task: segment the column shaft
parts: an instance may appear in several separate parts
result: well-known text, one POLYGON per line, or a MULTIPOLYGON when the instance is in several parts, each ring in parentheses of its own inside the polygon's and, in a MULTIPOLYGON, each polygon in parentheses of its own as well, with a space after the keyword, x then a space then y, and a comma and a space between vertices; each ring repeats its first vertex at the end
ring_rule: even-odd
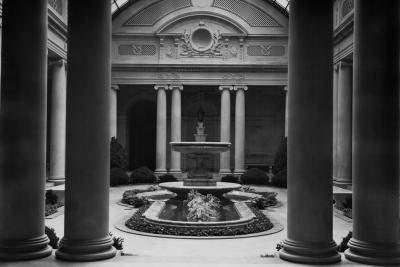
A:
POLYGON ((400 2, 395 0, 385 1, 385 7, 376 2, 355 0, 354 46, 353 143, 353 237, 349 243, 349 248, 345 254, 346 258, 360 263, 385 265, 400 264, 399 223, 399 204, 398 200, 399 190, 399 49, 400 30, 399 15, 400 2))
POLYGON ((47 69, 47 1, 43 0, 27 1, 22 4, 17 1, 3 1, 3 17, 2 78, 2 96, 0 124, 0 254, 0 260, 27 260, 49 256, 52 251, 48 245, 48 239, 44 232, 44 209, 46 141, 46 107, 47 97, 46 93, 47 69), (29 40, 29 49, 26 49, 26 40, 29 40))
POLYGON ((109 150, 110 124, 110 92, 111 70, 110 61, 111 27, 111 13, 110 0, 88 0, 86 1, 70 1, 68 7, 68 29, 69 36, 68 43, 67 126, 66 173, 65 209, 64 236, 60 242, 60 247, 55 256, 60 259, 74 261, 92 261, 113 257, 117 251, 112 247, 112 240, 109 235, 109 190, 110 156, 109 150))
MULTIPOLYGON (((230 91, 233 90, 233 86, 220 86, 219 89, 221 92, 221 111, 220 142, 230 142, 230 126, 231 118, 230 95, 230 91)), ((225 175, 231 173, 230 162, 230 151, 221 153, 220 158, 220 174, 225 175)))
MULTIPOLYGON (((169 87, 172 91, 171 112, 171 141, 176 142, 181 141, 181 91, 184 87, 181 85, 173 85, 169 87)), ((171 151, 171 164, 170 173, 181 173, 181 152, 171 151)))
POLYGON ((289 96, 288 86, 286 86, 284 87, 285 95, 285 137, 289 136, 288 135, 288 123, 289 119, 288 104, 288 94, 289 96))
POLYGON ((332 237, 332 115, 332 73, 333 69, 332 54, 333 50, 332 39, 333 20, 332 15, 332 1, 324 1, 312 0, 308 1, 292 0, 290 8, 289 45, 289 82, 290 86, 289 103, 288 160, 288 188, 287 237, 279 254, 282 259, 295 262, 313 264, 331 263, 340 261, 340 256, 336 251, 336 245, 332 237))
POLYGON ((117 96, 119 88, 119 86, 117 85, 113 85, 111 86, 110 97, 110 141, 112 137, 116 137, 117 139, 117 96))
POLYGON ((60 60, 53 64, 53 72, 51 106, 51 113, 50 152, 50 169, 49 180, 50 182, 63 183, 65 182, 65 153, 66 131, 66 75, 65 60, 60 60))
POLYGON ((352 132, 352 65, 344 62, 339 63, 339 77, 338 86, 337 109, 338 112, 337 117, 337 141, 336 145, 337 153, 336 164, 337 170, 335 182, 336 184, 351 185, 352 179, 352 132))
POLYGON ((339 70, 339 66, 337 63, 334 67, 333 74, 333 150, 332 175, 333 180, 336 180, 338 167, 337 158, 337 140, 338 118, 338 86, 339 70))
POLYGON ((155 88, 157 91, 157 109, 156 144, 156 165, 155 174, 163 174, 167 172, 166 167, 166 146, 167 124, 167 108, 166 95, 166 91, 169 87, 166 85, 156 85, 155 88))
POLYGON ((241 174, 245 172, 245 126, 245 91, 247 91, 247 86, 234 86, 234 90, 236 91, 235 116, 235 165, 234 174, 241 174))

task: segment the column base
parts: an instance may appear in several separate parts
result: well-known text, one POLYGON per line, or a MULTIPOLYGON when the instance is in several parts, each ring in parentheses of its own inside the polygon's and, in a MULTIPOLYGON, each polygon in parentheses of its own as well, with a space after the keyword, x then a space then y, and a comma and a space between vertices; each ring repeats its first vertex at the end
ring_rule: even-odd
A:
POLYGON ((168 173, 171 174, 181 174, 182 172, 182 170, 180 169, 170 169, 168 173))
POLYGON ((25 240, 21 241, 20 240, 16 241, 11 241, 0 243, 0 260, 11 261, 17 261, 32 260, 47 257, 52 254, 52 247, 48 246, 49 240, 46 235, 44 235, 39 237, 25 240))
POLYGON ((333 184, 339 186, 351 186, 352 184, 352 180, 351 180, 336 178, 337 179, 333 180, 333 184))
POLYGON ((219 174, 221 177, 227 175, 232 175, 232 173, 231 169, 220 169, 219 174))
POLYGON ((235 169, 233 173, 236 175, 240 175, 245 173, 247 171, 243 169, 235 169))
POLYGON ((109 237, 103 239, 87 240, 70 240, 63 238, 60 242, 60 247, 55 254, 57 259, 68 261, 95 261, 107 259, 114 257, 116 254, 116 249, 112 246, 113 240, 109 237))
POLYGON ((156 169, 154 172, 155 175, 158 176, 165 174, 167 174, 168 173, 166 169, 156 169))
POLYGON ((349 248, 345 252, 345 258, 352 261, 364 264, 383 265, 400 265, 400 244, 372 244, 368 242, 365 242, 351 238, 348 244, 349 248))
POLYGON ((65 184, 65 176, 50 176, 49 178, 48 176, 47 182, 55 183, 55 185, 65 184))
POLYGON ((279 257, 284 260, 297 263, 308 264, 327 264, 336 263, 341 260, 341 256, 336 250, 337 245, 334 241, 327 243, 306 243, 288 240, 283 241, 283 248, 279 252, 279 257))

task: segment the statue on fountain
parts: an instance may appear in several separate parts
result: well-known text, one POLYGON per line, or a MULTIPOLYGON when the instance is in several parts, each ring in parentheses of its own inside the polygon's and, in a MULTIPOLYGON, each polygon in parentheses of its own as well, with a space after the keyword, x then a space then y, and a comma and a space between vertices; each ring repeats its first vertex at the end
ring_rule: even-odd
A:
POLYGON ((194 135, 196 143, 197 142, 206 142, 206 140, 207 134, 205 134, 204 119, 204 114, 205 114, 201 106, 197 114, 198 119, 197 121, 196 132, 194 135))

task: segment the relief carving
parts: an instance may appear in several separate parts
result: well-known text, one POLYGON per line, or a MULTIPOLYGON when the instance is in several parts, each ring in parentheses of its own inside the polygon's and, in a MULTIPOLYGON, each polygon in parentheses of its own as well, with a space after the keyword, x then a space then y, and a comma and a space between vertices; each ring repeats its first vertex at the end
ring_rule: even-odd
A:
POLYGON ((220 32, 212 32, 205 27, 201 26, 190 33, 187 29, 184 33, 180 41, 181 41, 179 46, 180 50, 179 56, 184 57, 222 57, 223 44, 220 32))

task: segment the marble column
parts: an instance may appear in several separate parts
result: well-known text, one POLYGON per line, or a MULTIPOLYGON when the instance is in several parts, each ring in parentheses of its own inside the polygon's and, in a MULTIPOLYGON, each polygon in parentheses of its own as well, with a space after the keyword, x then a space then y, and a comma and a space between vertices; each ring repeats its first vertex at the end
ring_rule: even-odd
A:
POLYGON ((110 97, 110 141, 112 137, 117 137, 117 98, 119 87, 118 85, 113 85, 111 86, 110 97))
MULTIPOLYGON (((224 86, 219 86, 219 90, 221 91, 221 112, 220 117, 221 115, 220 124, 220 142, 231 142, 230 137, 231 112, 230 101, 230 91, 233 90, 233 86, 222 85, 224 86)), ((231 174, 232 172, 230 166, 230 151, 221 153, 220 158, 220 174, 223 175, 231 174)))
POLYGON ((288 135, 288 123, 289 119, 288 104, 288 96, 289 92, 288 90, 288 86, 284 86, 285 96, 285 137, 289 136, 288 135))
POLYGON ((338 110, 337 118, 336 153, 337 151, 336 162, 337 171, 335 179, 335 184, 344 185, 351 185, 352 181, 352 109, 352 95, 353 89, 352 82, 352 65, 343 61, 339 63, 339 72, 337 104, 337 112, 338 110))
MULTIPOLYGON (((168 89, 172 90, 171 113, 171 141, 176 142, 181 141, 181 92, 183 89, 183 85, 172 85, 168 89)), ((171 150, 171 166, 169 172, 173 174, 181 173, 181 152, 176 152, 171 150)))
POLYGON ((168 90, 168 85, 155 85, 155 89, 157 92, 157 115, 156 119, 157 123, 156 130, 156 166, 155 173, 159 175, 167 173, 166 164, 166 147, 167 125, 167 109, 166 90, 168 90))
POLYGON ((0 124, 0 248, 0 260, 28 260, 50 256, 53 250, 47 245, 49 241, 44 232, 44 206, 46 150, 47 61, 47 0, 38 0, 36 1, 26 1, 22 4, 18 1, 3 1, 2 56, 2 96, 0 124), (29 50, 25 45, 29 39, 29 50))
POLYGON ((310 1, 291 0, 290 4, 289 47, 289 82, 290 86, 289 105, 288 156, 287 236, 279 253, 280 258, 298 263, 311 264, 326 264, 340 261, 341 257, 336 250, 336 244, 333 240, 332 233, 332 133, 332 110, 333 68, 332 55, 333 51, 332 38, 333 20, 332 1, 308 0, 310 1))
POLYGON ((52 80, 51 112, 50 114, 51 118, 50 145, 50 171, 48 181, 60 184, 65 183, 65 163, 66 121, 66 63, 64 59, 62 59, 52 64, 53 69, 52 72, 53 77, 52 80))
POLYGON ((333 158, 332 165, 332 177, 333 181, 335 181, 337 176, 338 171, 337 154, 337 140, 338 118, 338 88, 339 68, 339 64, 335 64, 334 66, 333 73, 333 151, 332 160, 333 158))
POLYGON ((245 171, 245 92, 249 87, 240 85, 238 86, 234 86, 234 90, 236 91, 235 116, 235 165, 234 174, 243 174, 245 171))
POLYGON ((116 252, 109 234, 109 212, 110 136, 110 97, 111 75, 110 53, 111 49, 111 8, 109 0, 88 0, 84 1, 70 1, 68 7, 68 52, 67 103, 66 168, 65 204, 64 236, 60 242, 60 247, 56 254, 57 259, 72 261, 92 261, 106 259, 115 256, 116 252))
POLYGON ((400 265, 399 220, 399 114, 399 42, 400 38, 399 19, 400 2, 395 0, 387 0, 384 4, 374 1, 355 0, 354 33, 354 61, 353 128, 353 236, 348 245, 349 249, 345 253, 345 257, 350 260, 365 264, 388 265, 400 265))

